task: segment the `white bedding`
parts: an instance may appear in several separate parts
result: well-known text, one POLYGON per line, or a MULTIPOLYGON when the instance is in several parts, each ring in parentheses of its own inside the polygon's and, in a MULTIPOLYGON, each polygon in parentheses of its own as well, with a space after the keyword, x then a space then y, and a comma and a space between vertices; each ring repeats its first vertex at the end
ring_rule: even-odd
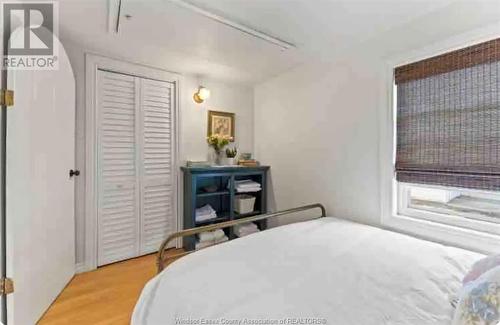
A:
POLYGON ((272 229, 191 254, 173 263, 146 285, 135 308, 132 320, 132 325, 187 324, 317 324, 352 325, 410 324, 415 325, 438 324, 450 324, 453 312, 448 299, 458 290, 462 278, 474 261, 478 260, 482 255, 417 239, 389 231, 328 217, 306 222, 293 224, 272 229), (294 323, 294 318, 311 318, 314 322, 294 323), (284 323, 279 321, 292 318, 284 323))

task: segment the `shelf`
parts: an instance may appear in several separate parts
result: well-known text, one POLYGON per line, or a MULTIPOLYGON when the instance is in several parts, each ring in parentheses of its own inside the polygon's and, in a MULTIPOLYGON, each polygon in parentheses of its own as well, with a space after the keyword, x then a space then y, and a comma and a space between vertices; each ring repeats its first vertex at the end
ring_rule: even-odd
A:
POLYGON ((241 214, 234 212, 234 215, 235 219, 238 219, 253 216, 261 214, 261 211, 257 210, 249 213, 241 214))
POLYGON ((207 221, 195 222, 196 227, 197 226, 202 226, 211 224, 218 223, 229 220, 229 214, 226 213, 221 216, 214 219, 206 220, 207 221))
POLYGON ((208 197, 215 196, 228 195, 231 193, 227 190, 223 190, 225 191, 207 192, 201 192, 196 194, 198 198, 199 197, 208 197))
MULTIPOLYGON (((266 195, 267 173, 268 167, 247 168, 245 167, 220 167, 218 168, 183 168, 184 188, 184 217, 183 228, 187 229, 217 224, 231 220, 242 220, 242 218, 256 216, 267 212, 266 195), (236 205, 236 196, 241 194, 248 194, 255 197, 255 204, 252 212, 248 213, 239 214, 233 211, 236 205), (208 204, 217 212, 217 218, 200 222, 196 222, 194 216, 195 210, 208 204), (234 181, 247 179, 261 184, 261 190, 252 192, 237 193, 234 181), (212 192, 206 192, 207 188, 216 191, 212 192), (229 184, 232 188, 227 188, 229 184)), ((195 236, 188 236, 183 239, 183 247, 187 250, 192 250, 195 246, 195 236)), ((233 227, 225 227, 224 230, 230 239, 235 238, 233 227)), ((259 229, 266 229, 267 220, 262 220, 257 223, 259 229)))

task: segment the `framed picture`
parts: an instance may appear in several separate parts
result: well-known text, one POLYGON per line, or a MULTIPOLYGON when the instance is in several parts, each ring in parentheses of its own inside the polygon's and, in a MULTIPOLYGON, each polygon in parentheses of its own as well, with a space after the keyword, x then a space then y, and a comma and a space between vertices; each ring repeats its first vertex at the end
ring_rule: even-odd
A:
POLYGON ((229 141, 234 142, 235 136, 235 115, 234 113, 215 111, 208 111, 208 129, 207 136, 216 135, 228 136, 231 140, 229 141))

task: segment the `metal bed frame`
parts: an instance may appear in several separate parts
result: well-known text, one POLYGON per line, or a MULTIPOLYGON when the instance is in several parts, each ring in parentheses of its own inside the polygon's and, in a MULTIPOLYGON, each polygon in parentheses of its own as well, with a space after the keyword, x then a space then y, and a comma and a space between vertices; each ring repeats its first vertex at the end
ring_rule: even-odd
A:
POLYGON ((205 226, 188 229, 177 232, 170 235, 162 242, 157 255, 157 272, 160 273, 167 265, 168 260, 176 259, 197 251, 197 250, 188 251, 169 256, 167 260, 165 257, 166 252, 175 248, 167 248, 172 241, 182 237, 191 236, 207 231, 211 231, 250 222, 258 221, 280 216, 304 211, 319 208, 321 211, 321 216, 313 219, 326 217, 326 209, 322 204, 316 203, 276 212, 238 219, 205 226))

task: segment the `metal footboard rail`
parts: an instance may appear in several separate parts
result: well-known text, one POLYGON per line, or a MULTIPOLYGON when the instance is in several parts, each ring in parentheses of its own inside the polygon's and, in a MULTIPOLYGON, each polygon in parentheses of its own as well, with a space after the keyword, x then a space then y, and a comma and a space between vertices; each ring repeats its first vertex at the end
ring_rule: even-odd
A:
MULTIPOLYGON (((184 230, 169 235, 161 244, 157 255, 157 262, 158 274, 166 267, 165 255, 168 250, 166 248, 173 240, 184 237, 198 234, 207 231, 212 231, 245 223, 258 221, 289 214, 300 212, 317 208, 321 210, 321 216, 318 218, 326 217, 326 209, 321 203, 315 203, 317 204, 312 204, 276 212, 238 219, 205 226, 198 227, 184 230)), ((169 259, 175 259, 190 254, 196 250, 193 250, 169 256, 169 259)))

